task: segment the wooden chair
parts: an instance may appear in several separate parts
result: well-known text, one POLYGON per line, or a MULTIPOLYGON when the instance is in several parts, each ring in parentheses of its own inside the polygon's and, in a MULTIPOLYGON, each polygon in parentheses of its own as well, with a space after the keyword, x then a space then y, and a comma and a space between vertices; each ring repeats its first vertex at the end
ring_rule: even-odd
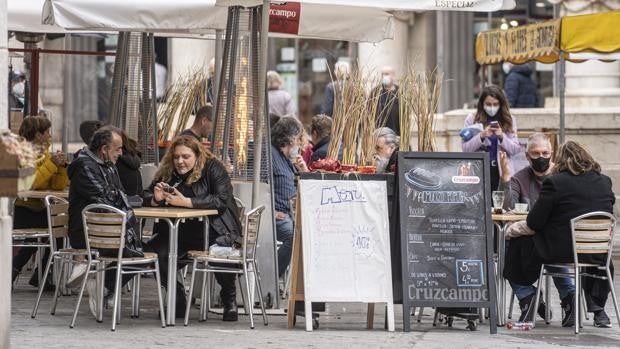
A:
MULTIPOLYGON (((620 314, 610 269, 610 265, 615 232, 616 220, 612 214, 606 212, 598 211, 585 214, 577 217, 571 220, 571 231, 573 244, 574 258, 573 263, 558 263, 542 264, 537 287, 539 289, 543 276, 557 276, 575 278, 575 284, 574 306, 575 316, 575 334, 579 334, 579 329, 582 325, 580 313, 580 303, 582 302, 581 291, 581 279, 586 277, 602 279, 608 281, 617 318, 620 319, 620 314), (601 254, 606 255, 606 262, 601 264, 589 263, 584 263, 579 261, 579 255, 591 255, 594 254, 601 254), (549 266, 558 267, 568 267, 572 269, 568 273, 547 272, 544 268, 549 266), (592 267, 605 272, 605 276, 596 275, 583 272, 582 268, 592 267)), ((537 314, 537 309, 540 295, 537 291, 536 296, 534 314, 537 314)))
MULTIPOLYGON (((59 289, 63 288, 63 283, 65 272, 71 264, 80 263, 79 261, 75 261, 73 257, 80 256, 86 257, 87 249, 58 248, 56 239, 62 238, 65 242, 68 238, 68 201, 62 198, 51 195, 47 195, 44 200, 46 208, 48 224, 48 232, 51 248, 51 253, 46 266, 42 281, 42 285, 46 283, 52 265, 60 267, 55 275, 55 289, 51 312, 54 315, 59 295, 59 289)), ((39 287, 37 299, 30 317, 35 319, 43 292, 43 288, 39 287)))
MULTIPOLYGON (((97 299, 97 320, 102 321, 103 282, 105 269, 116 269, 116 280, 114 294, 114 302, 111 331, 115 331, 117 322, 120 321, 121 281, 123 275, 137 275, 149 273, 155 273, 156 285, 160 311, 161 325, 165 327, 165 317, 161 290, 160 273, 157 253, 144 252, 144 257, 127 258, 122 256, 125 245, 125 237, 127 216, 125 212, 111 206, 102 204, 92 204, 85 207, 82 212, 87 253, 87 272, 83 278, 77 302, 70 327, 73 329, 89 274, 94 274, 100 277, 102 282, 98 282, 97 299), (116 256, 102 256, 103 250, 114 251, 110 255, 116 254, 116 256)), ((139 287, 133 291, 139 293, 139 287)))
MULTIPOLYGON (((267 320, 260 280, 260 273, 256 258, 256 252, 258 245, 258 238, 261 216, 266 206, 260 206, 244 214, 243 227, 243 244, 240 252, 240 256, 232 256, 226 257, 210 255, 208 251, 189 251, 188 254, 193 261, 193 265, 190 286, 190 293, 188 299, 191 299, 194 286, 196 273, 200 272, 208 274, 211 273, 228 273, 237 274, 238 278, 244 275, 245 283, 245 292, 244 303, 246 314, 249 314, 251 327, 253 330, 254 328, 252 296, 248 277, 253 273, 255 277, 254 279, 258 290, 259 302, 261 307, 264 324, 267 325, 267 320)), ((184 325, 188 326, 191 303, 187 302, 184 325)), ((207 293, 208 288, 203 282, 202 293, 202 299, 208 299, 209 295, 207 293)), ((205 302, 201 302, 200 312, 202 317, 206 318, 206 313, 205 302)))

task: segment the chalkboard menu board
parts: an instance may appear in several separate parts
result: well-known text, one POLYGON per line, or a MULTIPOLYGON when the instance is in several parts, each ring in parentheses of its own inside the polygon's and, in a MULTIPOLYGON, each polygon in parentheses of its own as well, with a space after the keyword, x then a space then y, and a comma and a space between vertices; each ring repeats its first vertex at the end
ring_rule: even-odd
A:
POLYGON ((496 331, 496 298, 494 268, 492 258, 492 234, 491 215, 487 201, 490 196, 488 153, 410 153, 399 153, 398 174, 403 281, 404 330, 410 330, 409 315, 411 306, 445 307, 471 307, 491 309, 491 332, 496 331))

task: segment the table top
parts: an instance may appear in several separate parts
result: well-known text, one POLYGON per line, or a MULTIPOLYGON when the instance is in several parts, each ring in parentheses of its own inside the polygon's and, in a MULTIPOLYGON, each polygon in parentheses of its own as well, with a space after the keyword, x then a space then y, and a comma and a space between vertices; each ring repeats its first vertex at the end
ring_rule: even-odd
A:
POLYGON ((28 198, 37 199, 44 199, 48 195, 52 195, 67 199, 69 195, 68 190, 52 191, 54 190, 31 190, 27 191, 22 191, 18 192, 18 197, 22 199, 30 199, 28 198))
POLYGON ((217 215, 219 211, 211 209, 195 209, 175 207, 142 207, 133 209, 136 217, 143 218, 198 218, 206 216, 217 215))
POLYGON ((526 220, 527 218, 527 214, 516 214, 508 212, 509 213, 499 214, 492 214, 492 220, 495 221, 500 221, 504 222, 511 221, 519 221, 526 220))

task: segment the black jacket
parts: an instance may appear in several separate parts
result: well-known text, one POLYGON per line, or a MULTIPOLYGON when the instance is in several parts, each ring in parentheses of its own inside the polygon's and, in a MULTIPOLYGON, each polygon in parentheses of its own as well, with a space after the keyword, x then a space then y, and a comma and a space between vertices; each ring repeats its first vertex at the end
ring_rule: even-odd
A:
POLYGON ((128 195, 138 195, 142 196, 143 188, 141 175, 139 170, 141 163, 140 154, 132 154, 128 152, 123 147, 123 154, 118 159, 116 165, 121 182, 125 192, 128 195))
POLYGON ((324 138, 315 145, 313 147, 312 151, 311 160, 312 162, 326 158, 330 141, 330 137, 329 136, 324 138))
POLYGON ((532 70, 528 64, 514 65, 509 72, 505 80, 504 89, 511 108, 533 108, 537 107, 539 103, 538 98, 538 92, 536 84, 531 78, 532 70))
MULTIPOLYGON (((208 160, 203 170, 201 178, 190 185, 185 184, 185 179, 175 174, 168 184, 172 186, 179 183, 176 187, 184 196, 191 198, 193 208, 208 209, 215 209, 219 212, 217 216, 209 216, 209 236, 220 236, 229 234, 237 243, 241 243, 241 224, 237 212, 237 207, 234 199, 232 186, 230 178, 223 164, 216 160, 208 160)), ((153 190, 155 184, 162 180, 156 178, 151 184, 148 189, 144 191, 144 206, 152 206, 153 190)), ((199 228, 199 224, 189 221, 179 226, 180 236, 183 236, 183 231, 187 229, 192 229, 199 228)), ((167 225, 158 223, 154 229, 154 233, 162 233, 168 229, 167 225)), ((194 246, 197 248, 201 246, 194 246)))
POLYGON ((395 85, 395 90, 391 91, 387 91, 381 84, 373 90, 373 98, 376 98, 377 102, 376 119, 377 123, 376 128, 385 126, 393 130, 398 135, 400 135, 400 109, 398 92, 399 94, 399 86, 395 85))
MULTIPOLYGON (((536 232, 534 236, 534 244, 539 255, 547 262, 574 262, 570 224, 570 220, 580 215, 594 211, 603 211, 612 213, 615 199, 610 178, 604 175, 591 171, 577 176, 564 171, 547 178, 544 182, 538 199, 530 211, 527 218, 527 225, 536 232)), ((600 261, 596 256, 592 254, 592 261, 600 261)))
POLYGON ((135 236, 135 217, 127 202, 116 167, 106 163, 87 148, 83 148, 67 169, 70 181, 69 196, 69 219, 68 230, 72 248, 85 248, 82 214, 82 210, 88 205, 96 203, 106 204, 122 210, 129 214, 128 229, 134 230, 125 234, 135 236))

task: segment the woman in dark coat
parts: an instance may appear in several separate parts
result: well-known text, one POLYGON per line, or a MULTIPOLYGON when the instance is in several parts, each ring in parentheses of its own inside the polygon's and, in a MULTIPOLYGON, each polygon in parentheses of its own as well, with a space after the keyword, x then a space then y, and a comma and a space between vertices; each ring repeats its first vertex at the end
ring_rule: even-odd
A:
POLYGON ((143 190, 142 180, 140 171, 141 159, 141 154, 138 150, 138 143, 133 139, 127 136, 123 130, 122 134, 123 148, 123 153, 117 160, 116 165, 125 193, 129 196, 137 195, 142 196, 143 190))
MULTIPOLYGON (((601 173, 601 167, 583 147, 576 142, 568 141, 559 148, 552 176, 544 180, 540 196, 527 216, 527 226, 536 233, 531 238, 535 248, 531 260, 547 263, 572 263, 574 258, 570 223, 571 219, 589 212, 600 211, 612 213, 615 199, 610 178, 601 173)), ((610 290, 606 280, 584 278, 583 286, 588 312, 594 312, 594 325, 598 327, 610 327, 610 322, 604 308, 610 290)), ((574 316, 573 308, 573 296, 571 295, 562 300, 567 317, 574 316)), ((603 264, 608 256, 597 254, 586 256, 581 261, 603 264)), ((511 241, 511 249, 517 244, 522 245, 529 237, 523 237, 511 241)), ((604 275, 604 271, 587 267, 586 273, 604 275)))
MULTIPOLYGON (((149 206, 170 206, 206 209, 216 209, 219 215, 209 217, 209 243, 226 246, 239 245, 241 241, 241 224, 237 215, 237 207, 234 200, 232 184, 225 167, 192 136, 180 136, 174 140, 163 159, 151 185, 144 193, 144 205, 149 206)), ((197 220, 189 220, 179 225, 178 254, 181 258, 190 250, 203 250, 205 245, 204 236, 204 223, 197 220)), ((237 321, 235 277, 233 274, 216 273, 215 276, 222 289, 220 294, 224 305, 223 321, 237 321)), ((164 222, 159 222, 154 227, 154 237, 148 244, 149 248, 158 253, 159 262, 162 267, 162 283, 166 286, 168 267, 169 236, 168 225, 164 222)), ((186 304, 185 294, 183 285, 177 284, 177 317, 183 317, 186 304)))

